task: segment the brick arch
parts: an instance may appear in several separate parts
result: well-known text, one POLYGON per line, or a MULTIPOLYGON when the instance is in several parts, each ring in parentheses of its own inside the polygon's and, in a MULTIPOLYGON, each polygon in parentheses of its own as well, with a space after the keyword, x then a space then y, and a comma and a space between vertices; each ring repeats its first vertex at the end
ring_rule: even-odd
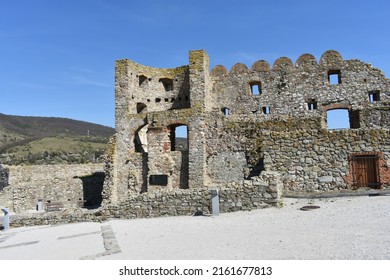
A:
POLYGON ((323 109, 325 113, 325 115, 327 111, 339 109, 348 109, 346 110, 350 111, 352 110, 352 106, 350 104, 340 103, 335 103, 331 104, 322 106, 323 109))

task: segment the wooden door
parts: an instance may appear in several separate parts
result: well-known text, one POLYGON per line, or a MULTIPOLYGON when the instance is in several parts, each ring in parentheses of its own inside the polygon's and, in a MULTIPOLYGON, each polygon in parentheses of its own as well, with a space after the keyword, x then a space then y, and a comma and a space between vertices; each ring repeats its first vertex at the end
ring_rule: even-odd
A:
POLYGON ((353 163, 354 171, 353 169, 354 177, 354 184, 356 188, 373 188, 375 189, 380 188, 379 174, 378 169, 379 169, 378 162, 378 156, 374 154, 369 155, 359 155, 353 156, 353 163))

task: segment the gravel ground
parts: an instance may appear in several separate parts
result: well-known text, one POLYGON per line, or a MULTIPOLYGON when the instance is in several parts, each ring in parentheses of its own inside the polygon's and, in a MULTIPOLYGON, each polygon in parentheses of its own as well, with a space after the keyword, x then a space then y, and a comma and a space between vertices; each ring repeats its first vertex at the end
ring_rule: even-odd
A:
POLYGON ((306 199, 284 198, 284 207, 222 214, 216 217, 202 216, 167 217, 130 220, 113 220, 103 223, 84 223, 55 226, 47 226, 12 229, 0 232, 0 259, 14 260, 19 259, 137 259, 171 260, 178 259, 204 260, 211 259, 262 259, 277 260, 281 259, 320 260, 336 259, 340 260, 373 259, 390 260, 390 196, 361 196, 323 199, 306 199), (319 206, 319 208, 308 211, 299 210, 304 206, 319 206))

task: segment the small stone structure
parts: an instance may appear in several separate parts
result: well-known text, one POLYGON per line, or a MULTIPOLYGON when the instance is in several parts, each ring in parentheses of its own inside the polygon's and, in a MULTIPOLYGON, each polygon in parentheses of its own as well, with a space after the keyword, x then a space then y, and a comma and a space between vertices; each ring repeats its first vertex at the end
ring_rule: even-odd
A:
MULTIPOLYGON (((278 201, 283 192, 318 192, 341 191, 365 188, 386 189, 390 184, 390 145, 389 138, 390 116, 390 82, 381 71, 359 60, 344 60, 337 51, 331 50, 324 53, 318 62, 312 54, 305 54, 299 57, 295 64, 287 57, 278 58, 272 66, 267 61, 259 60, 250 67, 238 62, 229 71, 219 64, 210 71, 208 56, 204 50, 190 51, 188 65, 171 69, 162 69, 144 66, 127 59, 117 61, 115 89, 116 97, 116 136, 112 140, 112 145, 106 165, 106 179, 103 191, 103 205, 128 205, 129 197, 139 197, 145 193, 149 193, 153 202, 158 201, 158 193, 176 193, 180 202, 196 190, 228 188, 235 191, 238 198, 251 188, 250 196, 259 196, 263 202, 269 200, 278 201), (327 111, 341 109, 348 111, 350 128, 336 130, 327 128, 327 111), (178 126, 187 128, 187 150, 176 148, 178 126), (275 184, 257 192, 251 189, 259 181, 275 184)), ((257 208, 251 200, 242 207, 257 208)), ((241 208, 241 198, 233 200, 241 208)))

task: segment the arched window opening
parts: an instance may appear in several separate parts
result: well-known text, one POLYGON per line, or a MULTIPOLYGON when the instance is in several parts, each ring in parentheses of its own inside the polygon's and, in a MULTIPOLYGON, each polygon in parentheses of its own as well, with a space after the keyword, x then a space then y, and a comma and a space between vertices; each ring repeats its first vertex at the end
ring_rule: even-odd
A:
POLYGON ((171 124, 170 129, 171 151, 188 151, 188 126, 186 125, 182 125, 178 124, 180 125, 172 125, 171 124))
POLYGON ((136 106, 137 106, 136 110, 137 108, 137 113, 146 112, 147 108, 147 106, 143 103, 139 102, 139 104, 138 102, 136 106))
POLYGON ((350 122, 349 111, 346 109, 334 109, 332 110, 328 110, 326 120, 328 129, 349 129, 350 127, 350 122))
POLYGON ((250 87, 252 95, 260 95, 262 93, 262 89, 261 82, 259 81, 255 81, 250 83, 250 87))

